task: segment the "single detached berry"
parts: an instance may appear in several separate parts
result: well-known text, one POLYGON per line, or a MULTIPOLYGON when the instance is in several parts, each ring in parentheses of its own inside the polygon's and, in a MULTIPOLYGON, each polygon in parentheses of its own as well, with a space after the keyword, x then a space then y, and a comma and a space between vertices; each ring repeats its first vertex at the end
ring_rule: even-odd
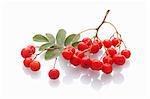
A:
POLYGON ((33 45, 30 45, 26 47, 30 49, 32 54, 34 54, 36 49, 35 48, 33 45))
POLYGON ((121 44, 121 40, 118 38, 113 38, 112 41, 112 45, 115 47, 120 45, 121 44))
POLYGON ((106 48, 110 48, 111 46, 112 45, 110 40, 109 39, 105 39, 103 42, 103 44, 106 48))
POLYGON ((83 51, 78 51, 74 54, 77 56, 82 59, 84 56, 85 56, 83 51))
POLYGON ((103 64, 100 60, 93 60, 92 62, 91 69, 94 70, 98 70, 96 71, 102 70, 103 64))
POLYGON ((126 60, 124 55, 117 54, 113 56, 113 60, 115 64, 119 65, 123 65, 124 64, 126 60))
POLYGON ((83 58, 82 58, 81 62, 81 66, 84 68, 89 68, 92 64, 92 62, 89 57, 85 57, 83 58))
POLYGON ((79 56, 73 55, 71 59, 70 58, 70 63, 75 66, 78 66, 81 62, 81 58, 77 57, 79 56))
POLYGON ((25 67, 30 67, 30 63, 33 62, 32 58, 25 58, 23 62, 25 67))
POLYGON ((106 74, 110 74, 111 73, 113 69, 111 64, 105 63, 104 62, 102 69, 102 71, 106 74))
POLYGON ((112 47, 107 49, 107 54, 111 56, 111 57, 116 54, 117 54, 117 52, 115 48, 112 47))
POLYGON ((58 69, 51 69, 48 74, 48 75, 50 78, 50 79, 54 80, 59 78, 60 73, 58 69))
POLYGON ((85 38, 81 41, 84 42, 86 45, 91 46, 92 44, 92 40, 91 39, 87 37, 88 38, 85 38))
POLYGON ((90 48, 90 53, 97 53, 99 50, 99 44, 97 43, 93 43, 93 44, 90 48))
POLYGON ((29 67, 30 67, 32 71, 39 71, 41 66, 40 62, 36 61, 34 61, 30 63, 29 67))
POLYGON ((79 42, 77 46, 78 50, 83 51, 84 51, 84 50, 89 48, 90 47, 83 42, 80 42, 80 44, 79 42))
POLYGON ((72 58, 73 54, 73 52, 67 49, 66 49, 62 52, 62 57, 63 55, 64 59, 69 60, 72 58))
POLYGON ((125 49, 126 50, 122 50, 121 53, 123 55, 127 58, 129 58, 131 56, 131 52, 129 50, 125 49))
POLYGON ((32 53, 30 49, 31 48, 23 48, 21 52, 21 56, 24 58, 26 58, 31 57, 32 53))
POLYGON ((113 64, 113 60, 110 56, 107 56, 103 57, 103 63, 108 63, 112 65, 113 64))

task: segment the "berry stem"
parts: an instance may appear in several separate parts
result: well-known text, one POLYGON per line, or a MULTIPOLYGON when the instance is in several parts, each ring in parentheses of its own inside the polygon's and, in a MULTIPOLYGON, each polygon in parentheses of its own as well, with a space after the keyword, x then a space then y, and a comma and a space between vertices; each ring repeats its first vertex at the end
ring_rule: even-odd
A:
POLYGON ((41 55, 45 50, 44 50, 39 53, 34 55, 36 56, 32 59, 34 60, 38 57, 37 56, 41 55))
POLYGON ((57 58, 55 58, 54 65, 53 67, 54 69, 57 61, 57 58))
MULTIPOLYGON (((87 31, 94 30, 96 31, 96 36, 94 37, 98 37, 98 32, 100 28, 105 22, 107 16, 110 11, 111 10, 107 10, 107 11, 103 20, 100 25, 96 28, 90 28, 82 31, 76 34, 76 35, 73 40, 72 41, 76 38, 76 36, 77 36, 87 31)), ((72 45, 73 42, 72 42, 68 45, 72 45)))
POLYGON ((101 23, 96 29, 98 31, 103 24, 104 24, 108 14, 109 14, 110 10, 107 10, 107 11, 103 20, 101 23))
POLYGON ((107 11, 103 20, 101 23, 96 29, 97 33, 96 31, 96 36, 94 37, 98 38, 98 32, 101 26, 104 24, 107 17, 110 11, 111 10, 107 10, 107 11))
POLYGON ((117 38, 121 37, 120 38, 121 40, 122 41, 125 48, 126 50, 127 47, 124 42, 121 35, 118 31, 114 24, 110 23, 112 22, 106 22, 105 20, 105 23, 110 24, 115 30, 115 32, 112 36, 111 35, 111 39, 113 35, 114 36, 115 33, 117 34, 117 38), (119 37, 118 37, 118 36, 119 36, 119 37))

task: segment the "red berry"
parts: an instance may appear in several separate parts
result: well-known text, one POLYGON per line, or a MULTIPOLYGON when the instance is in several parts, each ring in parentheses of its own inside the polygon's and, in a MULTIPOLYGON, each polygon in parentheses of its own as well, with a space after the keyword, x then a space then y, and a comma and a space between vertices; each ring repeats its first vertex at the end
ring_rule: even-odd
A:
POLYGON ((111 48, 113 47, 107 49, 107 54, 111 56, 111 57, 116 54, 117 54, 117 50, 116 52, 115 48, 111 48))
POLYGON ((113 69, 111 64, 105 63, 103 65, 102 71, 106 74, 110 74, 112 72, 112 68, 113 69))
POLYGON ((81 66, 84 68, 89 68, 92 64, 92 62, 89 57, 85 57, 83 58, 82 58, 81 62, 81 66))
POLYGON ((112 45, 115 47, 120 45, 121 44, 121 40, 118 38, 113 38, 112 41, 112 45))
POLYGON ((103 42, 103 43, 106 48, 110 48, 111 46, 111 41, 109 39, 105 39, 103 42))
POLYGON ((116 54, 113 56, 113 60, 115 64, 119 65, 123 65, 124 64, 126 60, 124 55, 116 54))
POLYGON ((84 56, 84 52, 82 51, 78 51, 74 54, 77 56, 82 59, 84 56))
POLYGON ((100 40, 96 40, 92 43, 98 43, 99 47, 100 50, 102 47, 102 42, 100 40))
POLYGON ((33 45, 30 45, 26 47, 30 49, 32 54, 34 54, 36 49, 35 48, 33 45))
POLYGON ((48 77, 49 75, 50 79, 54 79, 52 80, 58 79, 58 78, 60 74, 59 70, 57 69, 51 69, 48 74, 48 77))
POLYGON ((73 52, 74 55, 75 52, 75 48, 73 46, 69 46, 66 48, 73 52))
POLYGON ((75 55, 74 54, 70 60, 70 63, 74 65, 74 66, 78 66, 81 62, 81 59, 75 55))
POLYGON ((34 61, 29 64, 31 65, 29 65, 32 71, 38 71, 39 70, 41 66, 40 62, 36 61, 34 61))
POLYGON ((67 49, 66 49, 62 52, 62 56, 65 58, 63 59, 70 60, 73 55, 73 52, 67 49))
POLYGON ((87 37, 88 38, 85 38, 81 41, 84 42, 86 45, 91 46, 92 44, 92 40, 91 39, 87 37))
POLYGON ((33 62, 32 58, 25 58, 25 60, 23 62, 25 67, 30 67, 30 63, 33 62))
POLYGON ((129 50, 125 49, 126 50, 122 50, 121 53, 123 55, 127 58, 129 58, 131 54, 131 52, 129 50))
POLYGON ((99 47, 98 43, 93 43, 93 44, 90 48, 90 53, 97 53, 99 51, 99 47))
POLYGON ((83 42, 80 42, 80 44, 79 42, 77 46, 78 50, 83 51, 84 51, 84 50, 89 48, 90 47, 83 42))
POLYGON ((22 57, 24 58, 31 57, 32 54, 30 49, 28 48, 23 48, 21 52, 22 57))
POLYGON ((103 63, 98 60, 93 60, 92 62, 91 69, 93 70, 97 70, 98 71, 102 69, 103 63))
POLYGON ((113 59, 109 56, 105 56, 103 59, 104 64, 105 63, 108 63, 112 65, 113 63, 113 59))

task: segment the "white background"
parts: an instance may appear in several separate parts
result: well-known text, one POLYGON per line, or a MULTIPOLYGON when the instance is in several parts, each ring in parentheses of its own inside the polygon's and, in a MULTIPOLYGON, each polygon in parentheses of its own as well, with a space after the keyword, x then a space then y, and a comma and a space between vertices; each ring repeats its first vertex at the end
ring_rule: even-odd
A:
MULTIPOLYGON (((72 2, 64 1, 58 2, 58 0, 54 2, 48 2, 48 0, 40 1, 32 0, 22 0, 24 1, 16 0, 12 1, 9 0, 1 2, 1 26, 0 39, 1 43, 0 48, 0 64, 0 99, 12 98, 16 99, 39 98, 47 98, 51 99, 70 98, 77 99, 81 98, 92 99, 90 98, 97 99, 125 99, 129 98, 144 99, 148 99, 150 90, 150 65, 149 61, 150 49, 150 35, 148 31, 148 21, 149 15, 148 2, 140 0, 133 0, 118 2, 121 0, 109 1, 105 2, 97 1, 87 1, 83 0, 82 2, 72 2), (33 73, 29 70, 24 68, 22 62, 23 60, 20 54, 21 49, 29 44, 37 44, 32 42, 32 36, 36 33, 53 33, 55 36, 59 28, 64 28, 68 34, 77 33, 84 29, 98 26, 102 19, 107 9, 110 9, 111 11, 107 18, 107 20, 115 24, 118 29, 121 33, 125 42, 132 53, 132 56, 122 68, 115 68, 112 75, 105 75, 101 73, 93 72, 79 68, 73 68, 69 66, 62 58, 59 58, 56 67, 60 70, 61 74, 59 80, 53 81, 49 80, 47 73, 52 68, 54 60, 46 61, 42 59, 43 57, 38 58, 42 65, 41 71, 37 73, 33 73)), ((106 26, 101 30, 103 34, 99 35, 103 38, 103 35, 107 36, 109 36, 108 32, 112 31, 112 27, 106 26)))

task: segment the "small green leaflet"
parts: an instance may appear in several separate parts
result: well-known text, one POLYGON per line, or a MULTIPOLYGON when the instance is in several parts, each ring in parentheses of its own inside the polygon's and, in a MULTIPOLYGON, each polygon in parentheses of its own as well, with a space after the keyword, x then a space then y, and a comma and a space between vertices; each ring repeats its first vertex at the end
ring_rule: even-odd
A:
POLYGON ((42 45, 41 45, 39 49, 39 51, 42 51, 47 49, 48 48, 52 47, 54 44, 55 43, 51 44, 53 43, 46 43, 42 45))
POLYGON ((68 36, 65 40, 64 45, 67 46, 72 42, 72 43, 76 42, 80 39, 80 35, 78 34, 72 34, 68 36))
POLYGON ((54 44, 55 42, 55 38, 52 34, 48 33, 46 33, 46 36, 48 40, 51 44, 54 44))
POLYGON ((52 50, 48 50, 45 54, 45 60, 47 60, 58 57, 61 53, 63 51, 59 49, 54 49, 52 50))
POLYGON ((57 34, 56 37, 57 45, 61 47, 65 46, 64 45, 64 43, 66 35, 66 31, 64 29, 60 29, 57 34))
POLYGON ((44 36, 40 34, 36 34, 33 38, 33 41, 40 42, 49 42, 49 40, 44 36))

